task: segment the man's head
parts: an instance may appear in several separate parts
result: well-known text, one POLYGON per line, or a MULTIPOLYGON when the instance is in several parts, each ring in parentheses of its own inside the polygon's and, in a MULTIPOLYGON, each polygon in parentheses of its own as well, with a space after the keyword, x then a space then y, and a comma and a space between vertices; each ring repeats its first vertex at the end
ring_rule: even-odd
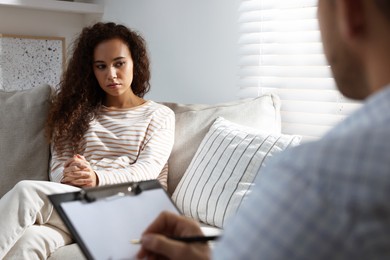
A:
POLYGON ((324 48, 325 54, 332 69, 333 74, 339 89, 346 96, 355 99, 363 99, 383 87, 390 82, 390 39, 390 1, 386 0, 318 0, 318 16, 324 48))

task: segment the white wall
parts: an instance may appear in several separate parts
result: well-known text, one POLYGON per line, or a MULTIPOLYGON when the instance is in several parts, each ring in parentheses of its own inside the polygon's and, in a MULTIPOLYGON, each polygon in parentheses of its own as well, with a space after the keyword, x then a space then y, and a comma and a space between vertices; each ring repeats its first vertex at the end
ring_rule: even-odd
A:
POLYGON ((97 0, 93 2, 105 4, 105 11, 102 20, 119 22, 139 31, 147 41, 152 63, 152 86, 147 98, 159 101, 169 101, 187 103, 215 103, 238 99, 237 94, 237 66, 238 18, 237 11, 240 0, 97 0))
POLYGON ((45 11, 21 8, 0 6, 0 33, 7 34, 25 35, 34 36, 53 36, 64 37, 67 45, 72 41, 77 33, 79 33, 85 22, 84 16, 80 14, 76 14, 61 12, 45 11))
MULTIPOLYGON (((148 43, 152 64, 152 88, 147 98, 159 101, 169 101, 187 103, 214 103, 228 101, 237 99, 237 61, 238 21, 237 11, 240 0, 83 0, 83 2, 105 3, 105 11, 102 20, 119 22, 137 30, 143 35, 148 43)), ((0 33, 39 36, 56 36, 65 37, 67 46, 89 21, 81 14, 48 11, 0 6, 0 33)))

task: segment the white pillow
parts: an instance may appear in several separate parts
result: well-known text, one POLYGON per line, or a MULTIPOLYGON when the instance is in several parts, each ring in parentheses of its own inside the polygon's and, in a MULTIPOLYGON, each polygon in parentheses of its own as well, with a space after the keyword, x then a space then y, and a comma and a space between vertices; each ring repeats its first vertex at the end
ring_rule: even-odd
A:
POLYGON ((169 167, 168 182, 168 190, 169 194, 173 193, 195 154, 198 147, 211 126, 217 117, 222 117, 238 124, 259 129, 264 129, 265 131, 280 132, 281 128, 280 110, 281 102, 279 97, 273 94, 265 94, 255 98, 237 100, 215 104, 195 104, 163 103, 174 111, 175 115, 175 141, 168 162, 169 167))
POLYGON ((301 136, 287 135, 276 133, 262 132, 258 130, 233 123, 219 116, 210 128, 200 145, 183 177, 171 197, 181 212, 187 216, 213 226, 223 228, 226 220, 236 212, 244 198, 248 192, 259 170, 266 165, 268 159, 277 153, 284 150, 288 147, 298 145, 301 139, 301 136))

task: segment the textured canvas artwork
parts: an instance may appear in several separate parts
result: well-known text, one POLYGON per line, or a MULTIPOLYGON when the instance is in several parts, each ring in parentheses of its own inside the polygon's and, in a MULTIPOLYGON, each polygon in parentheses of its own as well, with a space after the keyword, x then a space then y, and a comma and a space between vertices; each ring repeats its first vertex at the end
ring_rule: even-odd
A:
POLYGON ((51 37, 49 38, 37 37, 4 35, 0 35, 0 89, 7 91, 22 90, 29 89, 42 84, 47 84, 55 86, 59 83, 63 67, 64 57, 64 48, 65 42, 64 38, 58 37, 51 37))

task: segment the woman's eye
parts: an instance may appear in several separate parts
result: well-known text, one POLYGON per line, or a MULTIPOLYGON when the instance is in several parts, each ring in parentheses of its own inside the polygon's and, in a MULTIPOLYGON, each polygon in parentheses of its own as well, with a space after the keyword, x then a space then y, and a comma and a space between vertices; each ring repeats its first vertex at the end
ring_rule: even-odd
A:
POLYGON ((115 68, 116 66, 117 68, 122 66, 126 63, 123 61, 122 62, 118 62, 115 64, 115 68))
POLYGON ((97 66, 96 64, 96 68, 100 70, 105 68, 106 66, 102 64, 98 64, 97 66))

